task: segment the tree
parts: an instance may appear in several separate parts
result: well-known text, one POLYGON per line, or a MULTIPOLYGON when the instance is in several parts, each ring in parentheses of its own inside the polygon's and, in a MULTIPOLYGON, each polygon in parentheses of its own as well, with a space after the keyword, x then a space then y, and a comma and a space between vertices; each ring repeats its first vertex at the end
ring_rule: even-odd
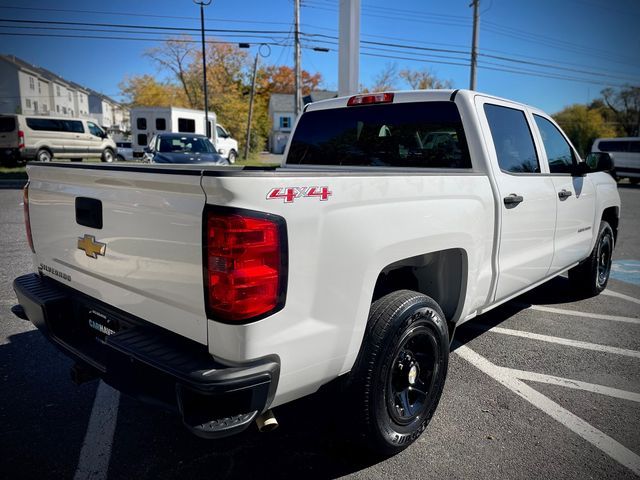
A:
POLYGON ((374 84, 369 88, 362 88, 362 92, 380 92, 394 90, 398 75, 397 70, 397 63, 387 63, 374 79, 374 84))
POLYGON ((425 69, 420 71, 416 70, 405 69, 400 71, 399 75, 413 90, 424 89, 448 89, 452 87, 452 82, 449 80, 442 81, 429 71, 425 69))
MULTIPOLYGON (((276 66, 272 65, 259 68, 257 79, 257 88, 260 93, 295 93, 295 72, 291 67, 285 66, 276 66)), ((312 74, 305 70, 301 70, 301 89, 303 95, 308 95, 312 90, 317 90, 322 82, 322 77, 320 73, 312 74)))
POLYGON ((553 116, 558 123, 567 135, 580 154, 583 156, 590 152, 594 139, 601 137, 611 137, 616 135, 615 129, 610 125, 606 123, 602 115, 598 109, 591 109, 584 105, 575 104, 565 108, 553 116))
POLYGON ((146 106, 157 107, 165 107, 172 106, 185 107, 189 106, 185 101, 184 96, 178 87, 169 83, 161 83, 155 80, 155 78, 149 75, 142 75, 140 76, 127 77, 118 85, 121 91, 126 100, 125 103, 130 107, 146 106))
POLYGON ((616 90, 609 88, 602 90, 603 99, 608 108, 613 112, 625 136, 640 136, 640 87, 626 86, 616 90))

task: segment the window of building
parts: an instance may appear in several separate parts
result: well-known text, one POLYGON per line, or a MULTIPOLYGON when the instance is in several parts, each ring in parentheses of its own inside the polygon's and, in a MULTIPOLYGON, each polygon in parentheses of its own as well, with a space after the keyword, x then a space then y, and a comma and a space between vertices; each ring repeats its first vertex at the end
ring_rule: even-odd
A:
POLYGON ((137 142, 139 146, 147 146, 147 135, 145 134, 138 134, 137 138, 137 142))
POLYGON ((545 118, 534 114, 534 118, 540 132, 547 157, 549 168, 551 173, 570 173, 576 160, 571 147, 564 137, 556 127, 555 125, 545 118))
POLYGON ((60 86, 56 85, 56 95, 59 96, 61 95, 60 88, 60 86))
POLYGON ((291 127, 291 117, 280 117, 280 129, 290 129, 291 127))
POLYGON ((68 91, 68 100, 70 101, 72 100, 72 96, 71 91, 68 91))
POLYGON ((38 102, 36 101, 33 102, 33 107, 36 112, 38 112, 38 102))
POLYGON ((35 90, 35 78, 33 77, 29 77, 29 86, 31 90, 35 90))
POLYGON ((164 118, 156 118, 155 123, 156 130, 165 131, 166 129, 166 119, 164 118))
POLYGON ((40 82, 38 82, 38 93, 42 93, 41 91, 42 87, 42 83, 40 82))
POLYGON ((62 108, 62 112, 63 114, 67 114, 67 109, 64 105, 62 108))
MULTIPOLYGON (((136 123, 137 129, 142 130, 146 130, 147 128, 147 123, 146 118, 140 117, 138 119, 137 117, 136 123)), ((146 145, 146 140, 144 144, 146 145)))
POLYGON ((516 173, 540 173, 540 167, 532 136, 524 111, 516 109, 490 104, 485 104, 484 108, 491 132, 500 168, 505 172, 516 173))
POLYGON ((46 103, 42 105, 42 108, 43 112, 47 112, 48 110, 48 106, 46 103))
POLYGON ((25 102, 26 108, 32 108, 32 104, 31 99, 27 99, 29 98, 25 99, 25 102))
POLYGON ((181 133, 195 133, 195 120, 191 119, 182 118, 178 118, 178 131, 181 133))
POLYGON ((56 105, 56 112, 58 112, 59 114, 60 110, 60 106, 58 105, 56 105))

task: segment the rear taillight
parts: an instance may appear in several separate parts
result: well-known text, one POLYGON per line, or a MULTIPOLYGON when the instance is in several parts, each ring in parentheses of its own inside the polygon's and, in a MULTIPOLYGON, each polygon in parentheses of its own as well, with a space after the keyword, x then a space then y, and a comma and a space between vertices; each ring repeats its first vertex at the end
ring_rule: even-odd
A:
POLYGON ((394 93, 377 93, 373 94, 369 94, 353 96, 349 98, 347 105, 348 106, 368 105, 373 104, 389 103, 393 102, 394 97, 394 93))
POLYGON ((19 130, 18 133, 18 147, 19 149, 23 149, 25 148, 24 133, 23 131, 19 130))
POLYGON ((209 317, 216 320, 235 323, 258 320, 282 308, 284 304, 287 281, 287 241, 285 221, 282 217, 250 211, 214 208, 205 210, 205 244, 204 249, 206 300, 207 312, 209 317))
POLYGON ((29 205, 29 198, 28 189, 29 185, 28 181, 23 190, 23 206, 25 225, 26 229, 26 233, 28 244, 32 252, 35 253, 33 244, 31 228, 30 224, 29 205))

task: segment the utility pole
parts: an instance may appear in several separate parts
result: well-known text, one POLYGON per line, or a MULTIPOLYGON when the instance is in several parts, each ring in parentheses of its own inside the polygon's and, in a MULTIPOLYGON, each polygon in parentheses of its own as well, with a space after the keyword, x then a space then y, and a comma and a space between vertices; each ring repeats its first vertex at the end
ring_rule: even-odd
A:
POLYGON ((204 18, 204 6, 207 6, 211 4, 212 0, 202 0, 198 1, 194 0, 194 3, 200 5, 201 33, 202 56, 203 70, 203 81, 204 103, 205 119, 204 117, 205 125, 205 131, 208 138, 211 138, 211 129, 209 125, 208 110, 207 76, 206 61, 205 39, 204 18))
POLYGON ((477 80, 476 82, 477 59, 477 55, 479 28, 479 0, 473 0, 472 4, 469 6, 473 6, 473 37, 472 41, 471 62, 470 85, 470 90, 476 90, 477 80))
POLYGON ((294 53, 295 75, 295 95, 294 104, 295 102, 294 110, 296 119, 302 110, 301 79, 301 66, 300 64, 301 60, 300 37, 300 0, 294 0, 294 17, 295 27, 294 40, 295 44, 294 53))
MULTIPOLYGON (((253 69, 252 82, 247 125, 246 140, 244 148, 244 159, 247 160, 249 153, 251 136, 252 120, 255 91, 255 87, 257 76, 257 71, 259 59, 260 56, 265 57, 269 56, 271 52, 271 47, 267 44, 260 44, 255 56, 254 67, 253 69), (266 53, 262 52, 263 47, 266 48, 266 53)), ((250 43, 240 43, 239 48, 250 48, 250 43)))
POLYGON ((360 0, 340 0, 339 7, 339 62, 338 72, 339 80, 338 84, 339 96, 355 95, 359 89, 360 22, 360 0))

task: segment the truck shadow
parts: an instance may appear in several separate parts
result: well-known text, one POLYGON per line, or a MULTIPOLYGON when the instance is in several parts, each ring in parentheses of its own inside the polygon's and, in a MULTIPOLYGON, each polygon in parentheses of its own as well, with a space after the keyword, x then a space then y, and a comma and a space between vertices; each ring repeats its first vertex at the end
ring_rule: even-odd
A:
MULTIPOLYGON (((197 438, 185 429, 176 415, 148 406, 128 397, 121 396, 117 424, 112 446, 108 478, 208 478, 333 478, 353 473, 372 466, 385 459, 368 455, 344 436, 345 426, 342 419, 348 418, 348 407, 338 388, 330 388, 313 395, 274 409, 281 428, 269 433, 259 433, 254 425, 238 436, 213 441, 197 438)), ((4 430, 0 435, 0 450, 12 469, 28 478, 55 476, 68 478, 73 476, 93 405, 96 382, 75 387, 68 378, 71 361, 56 351, 40 333, 33 330, 9 336, 9 342, 0 346, 0 391, 7 400, 0 401, 0 420, 4 430)), ((498 325, 529 305, 564 303, 581 299, 572 292, 567 279, 558 278, 482 316, 481 321, 487 327, 498 325)), ((456 334, 456 342, 464 344, 482 335, 482 331, 462 326, 456 334)))

